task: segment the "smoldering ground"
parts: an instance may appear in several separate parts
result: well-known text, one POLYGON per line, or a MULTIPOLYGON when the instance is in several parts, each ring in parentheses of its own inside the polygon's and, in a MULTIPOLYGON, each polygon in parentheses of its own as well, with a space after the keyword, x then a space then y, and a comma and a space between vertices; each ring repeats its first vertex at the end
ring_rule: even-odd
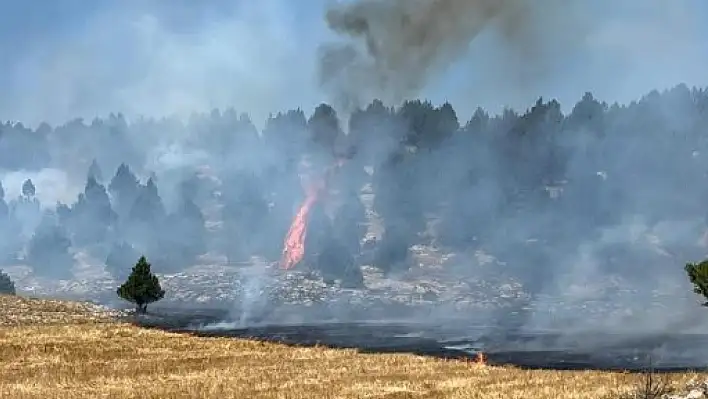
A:
MULTIPOLYGON (((18 88, 13 103, 3 107, 11 119, 61 120, 116 111, 132 115, 125 127, 119 119, 106 124, 105 131, 126 133, 126 143, 102 142, 87 134, 73 141, 67 137, 104 128, 69 124, 53 140, 49 153, 56 166, 83 172, 92 156, 99 159, 108 178, 126 158, 143 181, 155 171, 164 204, 178 204, 176 184, 192 168, 207 163, 218 176, 213 188, 227 204, 248 190, 278 190, 294 200, 276 211, 291 217, 303 192, 297 177, 287 173, 296 163, 285 163, 305 141, 239 141, 237 145, 203 139, 211 132, 237 130, 248 136, 254 130, 233 112, 198 115, 178 121, 140 120, 138 114, 167 114, 232 105, 251 114, 256 125, 270 112, 289 107, 311 107, 321 94, 340 112, 339 130, 349 130, 348 116, 380 97, 387 106, 434 92, 442 77, 463 65, 479 65, 468 73, 484 81, 467 95, 449 95, 462 126, 478 105, 532 105, 536 96, 546 93, 559 98, 568 115, 584 90, 595 90, 600 100, 634 100, 653 88, 664 88, 683 81, 696 84, 697 65, 706 65, 691 15, 681 11, 689 2, 650 2, 657 15, 645 15, 629 6, 628 17, 615 15, 606 3, 590 6, 582 2, 402 1, 362 1, 332 6, 323 16, 334 37, 325 43, 324 34, 308 47, 285 39, 295 32, 280 2, 254 7, 248 17, 222 20, 196 28, 195 36, 175 34, 155 14, 130 9, 125 15, 101 14, 77 33, 80 39, 61 42, 50 52, 37 51, 21 59, 12 87, 18 88), (125 57, 142 62, 124 75, 116 53, 106 61, 88 54, 124 37, 125 57), (637 71, 646 81, 641 89, 626 83, 625 76, 637 71), (641 60, 616 59, 617 54, 629 51, 641 60), (577 76, 577 62, 596 66, 577 76), (668 50, 670 55, 659 61, 650 50, 668 50), (259 178, 234 176, 239 168, 259 178), (565 52, 587 54, 565 61, 565 52), (112 83, 118 75, 126 85, 112 83)), ((448 265, 453 280, 491 280, 502 274, 514 274, 532 291, 508 308, 456 312, 456 305, 441 302, 405 314, 408 321, 446 322, 464 328, 468 323, 566 331, 593 329, 668 332, 703 328, 702 315, 680 266, 706 254, 698 241, 703 231, 702 160, 706 152, 699 140, 672 141, 642 134, 653 125, 665 132, 682 131, 698 120, 696 95, 679 89, 652 106, 652 97, 616 118, 617 111, 602 111, 612 123, 605 137, 591 134, 590 122, 566 128, 557 142, 567 155, 563 179, 602 185, 604 193, 620 193, 598 198, 581 192, 563 193, 565 213, 557 211, 560 206, 529 202, 522 213, 502 209, 510 179, 520 168, 497 142, 503 124, 518 122, 491 118, 495 127, 473 139, 459 131, 433 152, 418 151, 405 195, 378 196, 381 208, 400 208, 403 198, 413 210, 430 211, 429 202, 462 199, 466 206, 434 209, 459 211, 460 225, 447 224, 442 233, 473 238, 448 265), (611 221, 597 228, 593 215, 611 213, 611 221), (499 261, 477 266, 480 252, 499 261), (473 184, 468 181, 470 169, 478 171, 473 184), (611 257, 624 259, 610 267, 611 257), (672 159, 660 168, 660 159, 672 159)), ((385 320, 400 316, 400 310, 359 311, 344 300, 319 307, 297 307, 276 311, 261 299, 281 277, 263 272, 243 277, 244 297, 229 321, 304 322, 325 318, 343 320, 367 317, 385 320)), ((379 132, 360 143, 363 148, 377 149, 364 166, 358 154, 350 164, 379 170, 398 145, 391 132, 406 134, 405 122, 375 119, 369 123, 379 132)), ((282 239, 284 231, 279 219, 254 222, 258 229, 248 234, 250 248, 262 248, 282 239)), ((308 129, 296 112, 279 129, 292 137, 308 129)), ((342 173, 337 185, 358 191, 359 180, 342 173)), ((465 86, 466 74, 457 74, 451 86, 465 86)), ((225 242, 245 242, 245 236, 222 236, 225 242)), ((540 167, 533 163, 520 167, 529 171, 540 167)), ((542 116, 553 119, 553 108, 542 116)), ((335 290, 329 299, 345 295, 335 290)))

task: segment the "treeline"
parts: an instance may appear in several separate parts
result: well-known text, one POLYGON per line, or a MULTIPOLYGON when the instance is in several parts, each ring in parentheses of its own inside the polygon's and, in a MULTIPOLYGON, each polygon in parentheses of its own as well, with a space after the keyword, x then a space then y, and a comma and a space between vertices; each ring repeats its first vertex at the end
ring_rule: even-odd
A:
POLYGON ((23 261, 32 266, 36 274, 58 279, 71 278, 74 261, 71 249, 82 248, 105 259, 109 271, 118 278, 125 278, 130 271, 130 265, 142 254, 149 254, 159 261, 162 272, 177 271, 192 264, 197 256, 206 252, 204 217, 187 192, 181 196, 179 206, 170 213, 166 212, 154 180, 150 177, 144 184, 140 182, 127 165, 122 164, 109 182, 103 182, 98 164, 93 163, 87 178, 85 188, 72 205, 58 203, 55 208, 41 210, 33 182, 29 179, 23 184, 22 193, 19 197, 8 202, 0 195, 0 209, 2 209, 3 243, 1 247, 4 263, 23 261))
POLYGON ((606 228, 638 215, 649 225, 667 221, 704 220, 706 213, 706 138, 708 91, 679 86, 661 93, 655 91, 628 105, 605 104, 588 93, 565 115, 557 101, 540 99, 522 114, 509 109, 495 116, 479 108, 468 122, 461 124, 452 105, 413 100, 392 109, 377 101, 351 115, 344 127, 332 106, 320 105, 309 118, 299 109, 271 115, 260 133, 248 116, 229 110, 195 115, 186 123, 171 119, 126 121, 120 114, 86 123, 79 119, 57 128, 43 124, 33 131, 16 122, 0 125, 0 169, 33 169, 61 166, 73 171, 89 171, 84 192, 70 205, 59 204, 54 212, 41 213, 29 181, 18 199, 0 203, 0 217, 25 221, 37 218, 36 227, 24 243, 21 236, 10 236, 3 253, 22 254, 38 270, 49 267, 57 273, 67 268, 58 265, 68 247, 98 248, 106 254, 108 267, 125 272, 140 254, 148 256, 157 272, 175 271, 194 263, 195 257, 214 247, 236 261, 258 255, 275 261, 280 255, 282 240, 303 194, 299 173, 303 158, 318 172, 342 158, 349 159, 330 182, 336 201, 321 203, 313 210, 308 238, 306 263, 324 271, 328 279, 343 278, 354 286, 361 283, 359 264, 366 219, 360 193, 367 184, 374 193, 374 209, 385 230, 375 247, 374 264, 389 273, 409 268, 409 246, 425 240, 457 249, 485 248, 510 263, 557 263, 558 254, 595 238, 606 228), (218 208, 220 225, 207 232, 204 214, 218 208), (157 153, 164 168, 152 176, 157 153), (104 179, 101 170, 117 170, 111 179, 104 179), (528 249, 528 241, 548 244, 528 249), (197 167, 209 166, 209 172, 197 173, 197 167), (208 174, 222 183, 213 186, 208 174))

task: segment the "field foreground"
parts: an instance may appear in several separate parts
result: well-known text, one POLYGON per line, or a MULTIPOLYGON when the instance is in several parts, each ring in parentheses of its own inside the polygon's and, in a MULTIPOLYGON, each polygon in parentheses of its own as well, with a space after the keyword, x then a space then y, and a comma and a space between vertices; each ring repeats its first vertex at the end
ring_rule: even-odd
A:
MULTIPOLYGON (((282 345, 224 338, 200 338, 143 329, 127 324, 109 321, 110 314, 97 314, 98 310, 87 306, 0 296, 0 398, 246 398, 539 398, 608 398, 638 385, 643 377, 625 373, 524 370, 406 355, 361 354, 353 350, 333 350, 322 348, 295 348, 282 345)), ((672 385, 683 386, 691 379, 704 380, 706 375, 686 373, 668 376, 672 385)))

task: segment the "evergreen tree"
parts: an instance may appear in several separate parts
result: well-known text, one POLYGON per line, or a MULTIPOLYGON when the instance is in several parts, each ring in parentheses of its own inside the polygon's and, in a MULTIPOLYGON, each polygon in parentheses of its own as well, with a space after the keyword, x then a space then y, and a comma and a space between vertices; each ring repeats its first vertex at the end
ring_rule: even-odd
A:
POLYGON ((196 173, 192 173, 181 181, 178 188, 178 193, 181 198, 187 199, 191 201, 197 201, 200 199, 200 195, 202 188, 202 182, 199 177, 196 173))
POLYGON ((134 202, 129 214, 129 218, 125 221, 125 228, 123 232, 123 237, 139 251, 150 256, 154 255, 158 247, 158 242, 162 237, 166 220, 165 209, 153 179, 148 179, 147 183, 139 188, 139 192, 134 202))
POLYGON ((0 232, 7 223, 7 219, 9 216, 9 207, 5 199, 5 192, 1 180, 0 183, 0 232))
POLYGON ((5 192, 0 181, 0 264, 7 262, 15 261, 18 254, 31 234, 33 228, 31 224, 35 223, 37 218, 35 211, 38 212, 38 208, 34 208, 34 202, 25 204, 22 198, 9 204, 5 200, 4 196, 5 192), (26 217, 25 224, 20 223, 19 217, 26 217))
POLYGON ((10 276, 5 273, 0 269, 0 294, 11 295, 16 295, 15 285, 10 276))
POLYGON ((150 223, 159 223, 163 221, 166 216, 165 208, 159 195, 158 189, 153 178, 149 178, 145 185, 141 187, 133 205, 130 211, 130 218, 134 221, 140 221, 150 223))
POLYGON ((22 188, 22 194, 24 198, 31 199, 35 197, 36 191, 35 185, 33 183, 31 179, 28 179, 23 183, 22 188))
POLYGON ((307 119, 304 112, 300 109, 295 110, 291 110, 285 113, 278 113, 269 117, 266 123, 262 133, 264 144, 269 158, 268 161, 278 167, 284 167, 293 166, 302 155, 307 138, 308 132, 307 119))
POLYGON ((103 182, 103 176, 102 171, 99 165, 98 164, 96 159, 93 159, 93 160, 89 167, 87 174, 87 179, 91 179, 92 177, 95 181, 99 182, 103 182))
POLYGON ((42 219, 42 214, 40 204, 38 199, 34 197, 34 185, 28 179, 23 186, 23 190, 24 194, 20 196, 9 204, 12 229, 17 235, 23 239, 28 239, 32 235, 42 219))
POLYGON ((70 238, 65 228, 58 223, 58 218, 53 212, 46 212, 30 241, 28 246, 27 257, 27 262, 33 269, 36 274, 50 278, 59 279, 67 279, 72 276, 73 258, 69 251, 71 244, 70 238))
POLYGON ((340 128, 338 118, 335 110, 330 106, 326 104, 321 104, 315 110, 313 114, 308 121, 308 126, 313 144, 311 155, 318 156, 313 160, 317 161, 321 159, 324 163, 323 167, 329 166, 330 158, 334 154, 335 147, 343 133, 340 128))
POLYGON ((222 195, 224 206, 222 212, 224 223, 224 239, 223 246, 228 257, 233 261, 245 260, 256 254, 264 255, 267 240, 272 239, 278 240, 276 245, 280 248, 285 233, 280 237, 266 234, 266 219, 269 215, 268 201, 261 182, 256 175, 243 172, 236 175, 227 180, 222 195))
POLYGON ((142 314, 146 313, 148 304, 161 300, 164 296, 165 292, 161 287, 158 279, 151 271, 151 264, 147 262, 145 257, 141 256, 132 271, 126 282, 117 289, 117 295, 121 298, 136 305, 137 312, 142 314))
POLYGON ((409 268, 408 261, 409 249, 411 245, 415 244, 419 233, 425 228, 425 222, 423 205, 420 197, 414 160, 414 155, 402 150, 392 155, 385 164, 380 167, 375 174, 373 184, 376 195, 374 199, 374 208, 383 220, 384 226, 384 233, 378 244, 374 264, 385 272, 405 270, 409 268))
POLYGON ((108 189, 112 196, 116 204, 116 209, 120 217, 124 218, 128 216, 135 200, 138 195, 140 186, 137 178, 130 169, 129 166, 123 163, 118 168, 108 187, 108 189))
POLYGON ((17 236, 17 233, 13 234, 10 217, 10 209, 4 198, 4 191, 1 181, 0 183, 0 264, 4 263, 7 259, 12 251, 12 236, 17 236))
POLYGON ((206 252, 206 230, 204 218, 199 208, 188 198, 182 198, 179 208, 167 217, 164 230, 154 242, 149 254, 154 261, 155 270, 161 273, 168 273, 182 270, 187 267, 194 265, 197 257, 206 252))
POLYGON ((391 151, 399 147, 404 138, 405 127, 393 108, 388 108, 379 100, 374 100, 365 110, 355 111, 349 119, 349 141, 357 150, 356 160, 365 166, 377 166, 382 163, 391 151))
POLYGON ((350 192, 343 195, 342 204, 337 211, 333 223, 337 230, 340 239, 347 247, 351 253, 358 253, 360 249, 360 244, 366 235, 367 229, 366 210, 357 192, 350 192))
POLYGON ((708 260, 705 260, 700 263, 689 263, 685 266, 685 270, 691 283, 694 287, 694 293, 701 295, 707 301, 703 303, 703 306, 708 306, 708 260))
POLYGON ((109 230, 113 225, 117 217, 111 206, 111 202, 104 186, 98 183, 94 177, 89 176, 85 186, 84 193, 80 194, 77 202, 73 207, 70 213, 70 224, 73 234, 74 242, 78 245, 92 245, 104 243, 109 230))
POLYGON ((56 212, 58 217, 61 224, 65 224, 70 223, 71 213, 71 208, 67 205, 63 203, 59 202, 57 202, 56 207, 56 212))

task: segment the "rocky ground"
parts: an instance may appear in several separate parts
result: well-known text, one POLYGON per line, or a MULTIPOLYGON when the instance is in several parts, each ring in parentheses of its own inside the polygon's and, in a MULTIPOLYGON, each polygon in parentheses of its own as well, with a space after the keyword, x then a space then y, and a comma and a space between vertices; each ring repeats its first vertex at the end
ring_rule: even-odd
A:
MULTIPOLYGON (((249 264, 229 264, 215 256, 202 258, 202 263, 177 274, 159 275, 162 286, 168 291, 164 302, 187 303, 225 303, 243 300, 247 297, 256 297, 267 293, 272 300, 286 304, 304 304, 347 299, 354 301, 378 300, 386 302, 406 304, 445 303, 456 304, 463 308, 467 306, 484 305, 491 301, 499 305, 510 300, 524 297, 520 286, 512 280, 503 282, 486 280, 464 279, 443 271, 443 264, 447 259, 427 249, 418 247, 414 251, 419 262, 425 265, 397 278, 387 278, 372 266, 363 266, 366 288, 359 290, 341 288, 338 283, 328 285, 317 272, 304 270, 280 271, 275 266, 256 259, 249 264)), ((17 265, 3 269, 15 282, 18 292, 34 296, 53 296, 92 299, 115 296, 115 290, 118 284, 104 269, 102 262, 83 253, 75 254, 77 264, 74 270, 75 279, 54 281, 35 276, 29 267, 17 265)))
MULTIPOLYGON (((167 294, 160 306, 229 308, 234 319, 255 318, 268 316, 298 321, 297 317, 322 317, 325 310, 329 316, 349 319, 407 317, 425 318, 430 321, 436 317, 465 319, 476 324, 502 320, 506 323, 527 325, 534 328, 586 328, 590 326, 626 326, 633 328, 666 328, 670 326, 686 329, 697 328, 695 312, 682 312, 688 308, 702 309, 696 306, 697 300, 687 287, 666 284, 660 290, 644 291, 629 282, 614 278, 597 279, 568 286, 559 294, 548 293, 531 298, 519 282, 499 272, 505 267, 492 256, 480 252, 463 256, 438 253, 434 248, 418 246, 412 250, 415 267, 405 275, 388 278, 372 267, 364 265, 365 289, 354 290, 326 284, 317 273, 297 270, 284 272, 262 261, 256 260, 249 264, 230 265, 215 256, 202 258, 201 264, 176 274, 158 276, 167 294)), ((114 294, 118 284, 104 269, 103 263, 80 252, 76 257, 75 280, 51 281, 34 276, 29 268, 19 265, 4 269, 15 281, 18 293, 31 296, 86 300, 117 308, 128 306, 114 294)))

